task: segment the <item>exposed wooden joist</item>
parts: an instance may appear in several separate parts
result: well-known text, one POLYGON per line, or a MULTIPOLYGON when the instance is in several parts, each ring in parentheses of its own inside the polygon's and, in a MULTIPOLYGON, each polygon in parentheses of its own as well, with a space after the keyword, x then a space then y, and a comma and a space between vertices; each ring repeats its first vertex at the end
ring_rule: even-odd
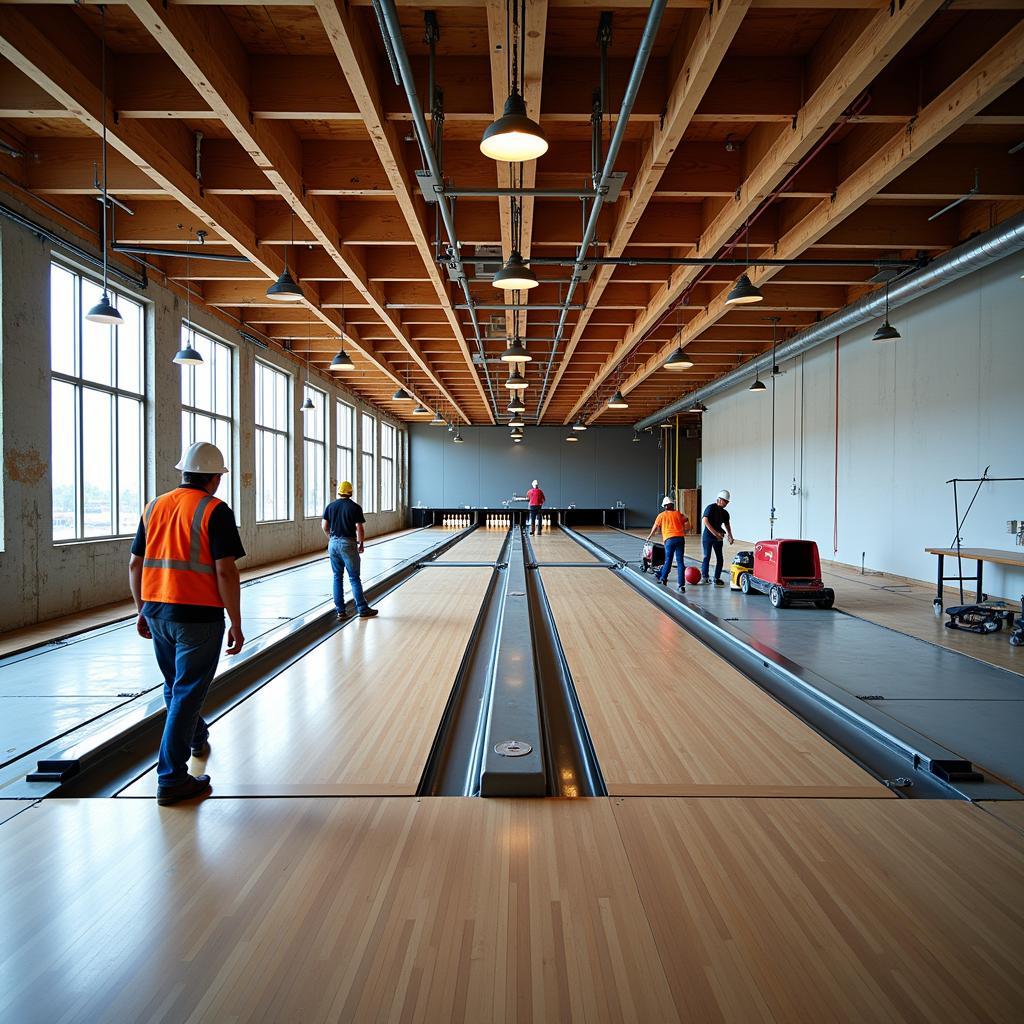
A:
MULTIPOLYGON (((912 129, 901 132, 840 184, 833 198, 822 202, 779 240, 775 253, 780 258, 796 258, 809 246, 819 241, 835 226, 865 205, 872 197, 955 131, 977 111, 1024 77, 1024 24, 1023 20, 970 68, 922 110, 912 129)), ((725 302, 728 288, 722 290, 705 311, 688 323, 678 342, 674 339, 650 356, 622 385, 624 391, 632 390, 659 369, 677 343, 687 345, 730 311, 725 302)), ((751 279, 761 287, 780 272, 778 268, 756 268, 751 279)))
POLYGON ((388 123, 384 113, 374 65, 352 21, 352 15, 335 0, 316 0, 316 9, 391 186, 397 202, 438 297, 448 317, 456 340, 476 383, 481 403, 493 423, 493 416, 488 398, 472 360, 471 354, 448 295, 447 284, 442 278, 434 258, 432 246, 413 197, 413 188, 394 126, 388 123))

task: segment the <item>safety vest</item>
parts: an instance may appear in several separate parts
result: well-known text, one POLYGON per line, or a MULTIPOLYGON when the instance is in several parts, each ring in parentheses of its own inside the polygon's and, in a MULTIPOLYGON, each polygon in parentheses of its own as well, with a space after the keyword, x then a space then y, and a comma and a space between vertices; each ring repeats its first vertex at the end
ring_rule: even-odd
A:
POLYGON ((142 577, 142 600, 149 602, 224 607, 218 588, 215 568, 209 542, 209 523, 211 514, 223 502, 201 489, 182 487, 154 499, 145 510, 146 544, 142 577))

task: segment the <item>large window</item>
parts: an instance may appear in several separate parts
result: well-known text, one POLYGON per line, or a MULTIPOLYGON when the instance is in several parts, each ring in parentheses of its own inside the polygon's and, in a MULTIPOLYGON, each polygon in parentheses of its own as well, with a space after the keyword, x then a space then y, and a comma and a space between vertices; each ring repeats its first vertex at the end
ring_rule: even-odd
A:
POLYGON ((307 383, 304 387, 304 398, 313 401, 313 409, 303 409, 304 501, 304 515, 308 518, 321 517, 325 506, 327 463, 326 419, 327 395, 307 383))
POLYGON ((290 491, 289 454, 291 405, 289 375, 257 360, 255 390, 256 517, 258 522, 284 521, 290 516, 290 491))
POLYGON ((346 480, 353 482, 354 462, 355 412, 353 407, 342 401, 336 401, 336 467, 337 479, 339 483, 346 480))
POLYGON ((382 422, 381 427, 380 458, 380 478, 381 510, 386 512, 395 510, 396 482, 396 439, 397 431, 392 425, 382 422))
POLYGON ((59 263, 52 263, 50 272, 52 439, 52 520, 54 540, 65 541, 121 536, 134 533, 143 508, 144 408, 144 306, 118 293, 114 300, 125 322, 117 327, 87 321, 83 313, 100 301, 102 290, 96 283, 59 263))
POLYGON ((361 455, 360 492, 361 504, 365 512, 377 512, 376 493, 376 417, 363 412, 361 419, 361 455))
POLYGON ((200 441, 213 443, 221 450, 227 467, 231 470, 233 445, 233 350, 229 345, 200 332, 192 330, 183 322, 181 329, 182 348, 188 340, 204 358, 202 364, 184 366, 181 371, 182 441, 183 448, 200 441))

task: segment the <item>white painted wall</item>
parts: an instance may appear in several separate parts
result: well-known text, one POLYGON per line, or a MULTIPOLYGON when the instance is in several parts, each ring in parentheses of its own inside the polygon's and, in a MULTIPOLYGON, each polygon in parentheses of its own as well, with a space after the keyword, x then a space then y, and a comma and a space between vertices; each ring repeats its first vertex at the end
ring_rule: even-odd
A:
MULTIPOLYGON (((830 342, 783 366, 786 374, 776 380, 776 535, 815 539, 822 557, 873 569, 930 582, 936 578, 936 560, 922 549, 950 544, 955 534, 951 477, 979 477, 987 465, 991 476, 1024 476, 1024 254, 1018 254, 893 312, 892 319, 903 339, 889 344, 872 343, 873 322, 839 337, 838 472, 836 476, 836 345, 830 342), (838 502, 837 543, 833 552, 833 515, 837 481, 838 502)), ((771 425, 771 394, 749 394, 744 385, 709 401, 703 429, 703 494, 730 488, 735 536, 753 540, 769 536, 771 425)), ((1006 520, 1024 518, 1024 483, 984 484, 961 535, 964 545, 1024 551, 1006 531, 1006 520)), ((986 591, 1014 599, 1024 592, 1024 570, 986 565, 986 591)), ((962 485, 961 493, 969 500, 976 485, 962 485)))
MULTIPOLYGON (((22 227, 0 219, 0 428, 3 451, 3 544, 0 553, 0 631, 129 598, 126 575, 131 539, 54 544, 52 536, 50 393, 49 288, 50 245, 22 227)), ((219 494, 233 506, 248 556, 240 565, 252 566, 325 548, 319 516, 307 520, 302 513, 302 365, 282 354, 257 349, 222 321, 193 305, 191 317, 196 326, 235 346, 235 472, 219 494), (293 519, 279 523, 255 524, 254 380, 256 356, 293 374, 293 519)), ((181 478, 173 468, 181 453, 180 371, 171 361, 179 346, 179 326, 185 311, 185 300, 153 280, 139 297, 148 303, 146 485, 147 499, 174 487, 181 478)), ((328 393, 328 459, 331 497, 336 486, 334 399, 340 398, 356 406, 357 446, 363 408, 400 427, 400 423, 359 400, 324 376, 314 374, 312 383, 328 393)), ((367 514, 368 537, 403 527, 406 519, 408 472, 401 466, 397 512, 367 514)), ((23 206, 20 211, 39 223, 43 219, 23 206)), ((6 194, 3 201, 14 207, 20 206, 6 194)), ((399 444, 401 454, 408 451, 407 443, 399 444)))

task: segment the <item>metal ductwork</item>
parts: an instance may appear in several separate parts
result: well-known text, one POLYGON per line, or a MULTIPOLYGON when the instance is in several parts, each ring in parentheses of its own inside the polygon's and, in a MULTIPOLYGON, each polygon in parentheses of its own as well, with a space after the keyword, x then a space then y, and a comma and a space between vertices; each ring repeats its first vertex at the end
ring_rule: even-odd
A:
MULTIPOLYGON (((1018 214, 999 225, 938 257, 925 267, 891 283, 889 290, 889 309, 901 307, 939 288, 1024 249, 1024 214, 1018 214)), ((846 332, 883 316, 886 302, 884 289, 878 289, 793 337, 776 348, 775 361, 779 362, 796 357, 846 332)), ((655 425, 663 419, 686 411, 696 402, 705 400, 746 381, 757 373, 768 374, 772 367, 772 354, 770 350, 705 386, 689 393, 635 424, 637 431, 655 425)))
POLYGON ((608 196, 614 174, 614 167, 657 34, 667 0, 652 0, 643 32, 624 94, 615 128, 610 141, 600 178, 595 189, 596 193, 577 254, 554 338, 551 355, 547 362, 543 383, 538 401, 536 422, 540 422, 541 413, 547 394, 549 380, 555 356, 560 346, 575 289, 590 271, 585 258, 596 234, 600 212, 608 196))

